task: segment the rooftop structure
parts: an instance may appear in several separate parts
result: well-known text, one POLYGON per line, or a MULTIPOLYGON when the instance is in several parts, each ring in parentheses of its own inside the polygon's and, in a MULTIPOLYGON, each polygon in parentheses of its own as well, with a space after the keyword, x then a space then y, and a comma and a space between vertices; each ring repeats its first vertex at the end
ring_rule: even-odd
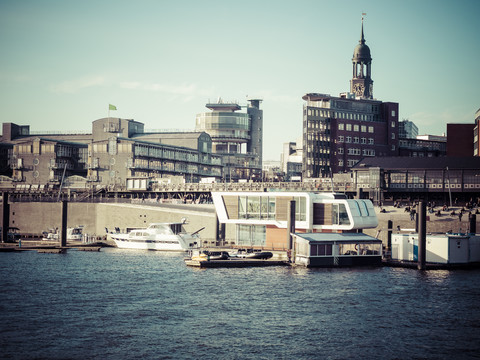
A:
POLYGON ((227 103, 220 98, 217 103, 209 103, 205 106, 212 111, 197 114, 196 119, 196 131, 203 131, 209 134, 212 140, 212 152, 223 157, 226 170, 225 175, 225 181, 237 181, 243 179, 252 180, 256 179, 260 180, 262 176, 263 138, 263 110, 260 109, 260 99, 248 99, 249 104, 246 107, 246 112, 240 112, 244 107, 235 102, 227 103))

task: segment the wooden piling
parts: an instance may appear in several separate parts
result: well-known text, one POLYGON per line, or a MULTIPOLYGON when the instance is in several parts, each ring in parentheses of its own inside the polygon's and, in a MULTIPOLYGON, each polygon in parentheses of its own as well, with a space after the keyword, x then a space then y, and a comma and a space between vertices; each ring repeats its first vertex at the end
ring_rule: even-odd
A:
POLYGON ((3 242, 7 242, 8 240, 8 232, 10 221, 10 210, 8 200, 8 192, 2 192, 2 224, 1 241, 3 242))
POLYGON ((293 238, 291 234, 295 232, 296 226, 295 221, 295 217, 296 205, 294 200, 290 200, 289 205, 287 209, 287 238, 286 236, 287 244, 287 248, 289 256, 289 260, 294 261, 294 256, 292 256, 293 248, 294 248, 293 243, 293 238))
POLYGON ((469 219, 469 233, 472 234, 476 234, 476 214, 470 214, 469 219))
POLYGON ((387 250, 390 251, 391 251, 392 236, 393 226, 393 222, 392 220, 388 220, 387 225, 387 250))
POLYGON ((60 242, 59 246, 61 247, 65 247, 67 243, 67 229, 68 209, 68 201, 64 200, 62 201, 61 222, 61 231, 59 240, 60 242))
POLYGON ((419 202, 418 211, 418 264, 417 266, 419 270, 425 270, 426 264, 426 205, 423 201, 419 202))

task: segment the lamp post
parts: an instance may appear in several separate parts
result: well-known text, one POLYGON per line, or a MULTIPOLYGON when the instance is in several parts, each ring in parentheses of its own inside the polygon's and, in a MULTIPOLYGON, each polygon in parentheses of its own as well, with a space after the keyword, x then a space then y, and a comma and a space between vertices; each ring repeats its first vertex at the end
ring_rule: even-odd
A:
POLYGON ((452 202, 451 189, 449 173, 449 169, 447 165, 446 169, 447 173, 448 186, 449 192, 450 208, 452 208, 452 202))

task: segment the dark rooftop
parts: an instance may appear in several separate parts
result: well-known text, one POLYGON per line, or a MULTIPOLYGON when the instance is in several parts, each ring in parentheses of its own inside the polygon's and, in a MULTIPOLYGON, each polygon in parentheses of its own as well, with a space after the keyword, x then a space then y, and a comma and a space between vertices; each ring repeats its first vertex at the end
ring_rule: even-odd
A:
POLYGON ((377 167, 388 170, 397 169, 444 169, 447 167, 450 169, 480 169, 480 157, 451 157, 446 156, 442 157, 380 157, 364 158, 357 163, 351 170, 357 170, 370 167, 377 167))

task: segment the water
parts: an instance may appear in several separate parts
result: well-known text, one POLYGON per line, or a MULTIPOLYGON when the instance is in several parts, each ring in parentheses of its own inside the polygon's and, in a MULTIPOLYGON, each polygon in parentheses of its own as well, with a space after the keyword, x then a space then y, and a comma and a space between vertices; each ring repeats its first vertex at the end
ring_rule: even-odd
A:
POLYGON ((452 359, 480 358, 480 270, 460 271, 420 271, 394 268, 344 269, 312 269, 283 267, 228 269, 198 269, 185 267, 182 254, 114 249, 102 249, 100 253, 69 250, 68 254, 39 254, 35 252, 0 253, 0 358, 31 359, 452 359))

